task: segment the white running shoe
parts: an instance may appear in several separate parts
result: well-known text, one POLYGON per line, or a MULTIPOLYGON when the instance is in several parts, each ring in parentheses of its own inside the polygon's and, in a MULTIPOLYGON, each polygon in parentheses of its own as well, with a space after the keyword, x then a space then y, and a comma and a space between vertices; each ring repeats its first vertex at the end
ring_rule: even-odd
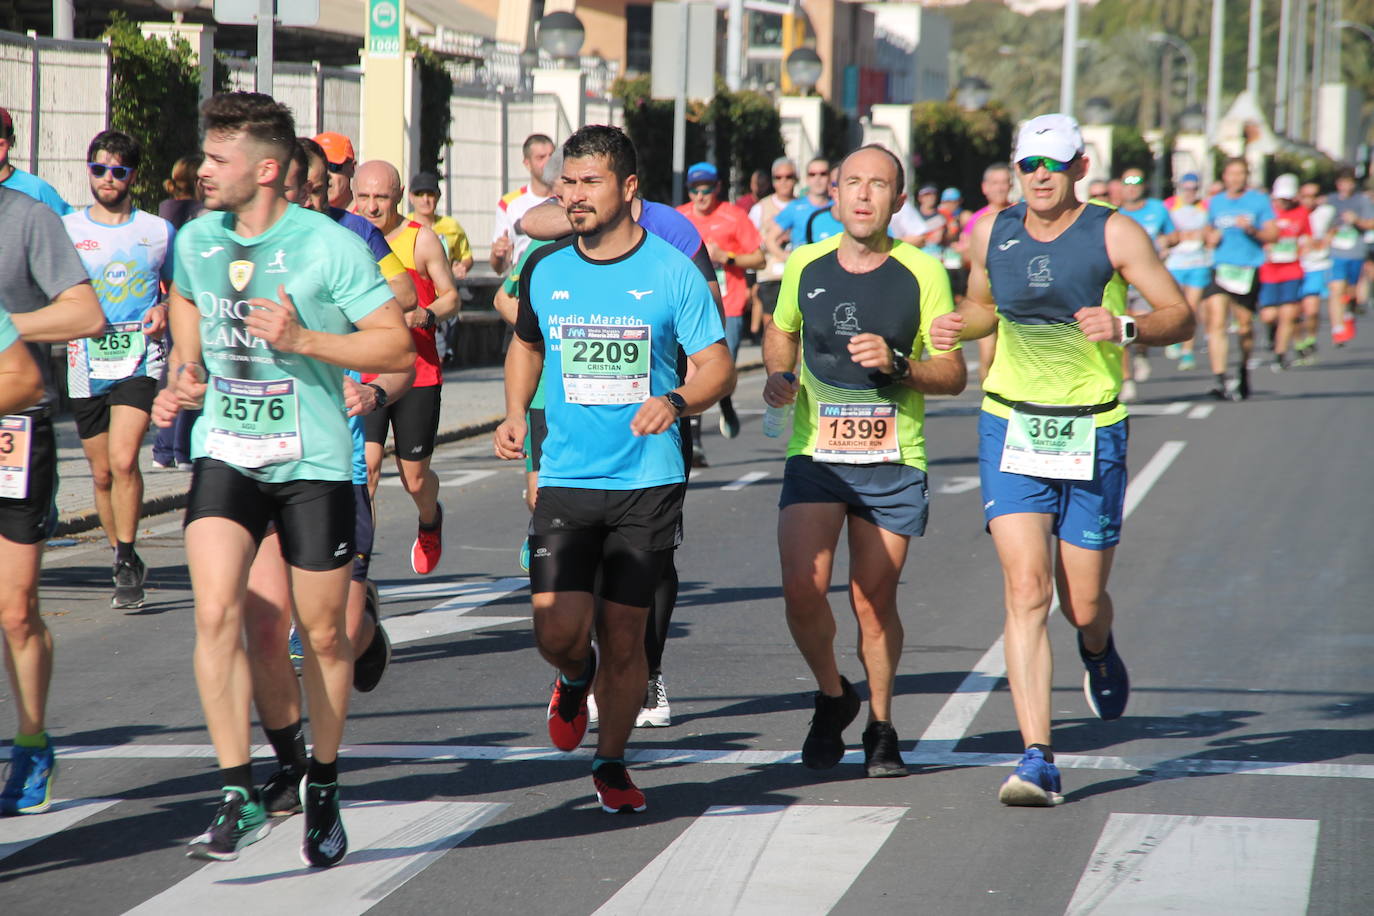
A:
POLYGON ((671 725, 671 708, 667 695, 663 675, 650 676, 647 684, 644 704, 636 719, 636 727, 666 727, 671 725))

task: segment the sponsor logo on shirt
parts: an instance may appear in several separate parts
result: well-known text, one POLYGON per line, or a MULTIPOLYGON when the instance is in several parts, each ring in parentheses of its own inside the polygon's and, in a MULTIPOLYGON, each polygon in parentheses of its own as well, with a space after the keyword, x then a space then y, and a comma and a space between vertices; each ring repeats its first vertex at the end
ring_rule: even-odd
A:
POLYGON ((621 339, 632 340, 644 339, 647 335, 647 331, 635 328, 627 328, 621 332, 621 339))
POLYGON ((1051 271, 1049 255, 1040 255, 1030 259, 1027 266, 1028 281, 1032 287, 1045 287, 1050 285, 1053 279, 1051 271))
POLYGON ((816 288, 807 292, 807 299, 814 299, 822 293, 826 292, 826 289, 822 287, 823 288, 816 288))
POLYGON ((626 291, 629 294, 634 296, 638 302, 640 300, 645 296, 652 294, 654 290, 640 291, 634 288, 626 291))
POLYGON ((201 252, 200 255, 203 258, 208 258, 219 252, 224 250, 223 246, 218 246, 218 245, 201 252))
POLYGON ((857 316, 857 305, 851 302, 838 305, 833 312, 834 329, 837 334, 844 336, 853 336, 861 331, 857 316))
POLYGON ((75 246, 78 250, 89 251, 99 250, 101 246, 97 240, 93 239, 84 239, 75 243, 75 246))
POLYGON ((1019 243, 1019 239, 1011 239, 997 246, 999 251, 1006 251, 1015 245, 1019 243))
POLYGON ((248 260, 235 260, 230 263, 228 269, 228 277, 233 288, 237 291, 242 292, 250 282, 255 266, 253 262, 248 260))
POLYGON ((106 283, 116 286, 122 286, 128 281, 130 273, 129 269, 129 265, 123 262, 113 262, 106 266, 104 273, 103 278, 106 283))
POLYGON ((564 300, 570 300, 570 292, 566 290, 554 290, 551 294, 551 300, 555 301, 564 300))
POLYGON ((266 273, 278 274, 289 272, 284 262, 285 255, 286 253, 284 249, 277 249, 272 260, 265 268, 266 273))

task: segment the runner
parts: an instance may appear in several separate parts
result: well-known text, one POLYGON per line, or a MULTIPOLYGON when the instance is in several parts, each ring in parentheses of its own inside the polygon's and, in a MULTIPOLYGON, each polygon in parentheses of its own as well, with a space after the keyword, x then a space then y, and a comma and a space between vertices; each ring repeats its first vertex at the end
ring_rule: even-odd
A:
POLYGON ((0 186, 22 193, 47 205, 61 217, 69 213, 73 210, 50 184, 33 174, 17 168, 9 160, 9 154, 15 143, 15 134, 13 120, 6 108, 0 107, 0 186))
MULTIPOLYGON (((5 637, 5 662, 19 727, 10 752, 8 777, 0 794, 0 815, 41 813, 50 807, 56 765, 53 747, 44 727, 53 665, 53 639, 40 614, 39 584, 42 549, 56 521, 57 456, 52 414, 58 402, 48 344, 101 334, 106 322, 86 271, 58 217, 47 206, 18 191, 0 187, 0 302, 42 376, 43 392, 35 405, 22 375, 13 376, 17 388, 0 387, 0 400, 13 403, 2 412, 24 411, 0 418, 0 568, 4 574, 0 593, 0 623, 5 637)), ((9 346, 2 361, 13 370, 9 346)))
POLYGON ((979 425, 981 474, 986 521, 998 553, 1006 585, 1005 656, 1014 705, 1026 754, 1002 784, 998 798, 1007 805, 1051 805, 1060 801, 1060 780, 1051 744, 1052 658, 1047 629, 1056 582, 1063 613, 1077 631, 1089 706, 1101 720, 1121 717, 1128 699, 1129 678, 1112 639, 1113 605, 1105 587, 1120 533, 1126 482, 1126 410, 1116 401, 1121 379, 1121 347, 1136 339, 1156 347, 1187 338, 1195 323, 1181 291, 1161 263, 1148 236, 1133 220, 1096 203, 1079 203, 1073 187, 1089 168, 1078 123, 1066 115, 1051 114, 1030 119, 1019 132, 1014 153, 1025 201, 978 225, 970 243, 970 292, 957 314, 936 320, 930 339, 938 347, 981 336, 999 325, 999 353, 986 383, 979 425), (1134 285, 1156 310, 1135 320, 1125 314, 1126 284, 1134 285))
POLYGON ((518 261, 530 239, 520 227, 521 218, 531 209, 549 200, 553 195, 552 187, 543 178, 544 168, 555 147, 554 143, 548 136, 536 133, 527 137, 522 146, 522 162, 528 171, 529 183, 503 196, 498 203, 494 223, 494 232, 489 261, 492 268, 498 275, 503 274, 518 261))
POLYGON ((1296 175, 1289 173, 1276 177, 1272 190, 1272 203, 1279 237, 1266 247, 1265 263, 1259 267, 1260 291, 1259 295, 1260 319, 1273 330, 1272 336, 1274 359, 1271 368, 1275 371, 1284 371, 1291 367, 1289 348, 1296 324, 1300 317, 1303 291, 1303 270, 1300 260, 1301 251, 1305 249, 1312 235, 1308 210, 1298 202, 1299 183, 1296 175))
POLYGON ((760 334, 772 320, 787 252, 782 246, 775 247, 768 242, 775 217, 794 200, 798 176, 796 165, 787 157, 780 157, 773 162, 771 169, 773 193, 759 201, 750 209, 749 216, 764 242, 768 257, 766 268, 759 273, 757 288, 758 308, 751 320, 751 333, 760 334))
MULTIPOLYGON (((1206 245, 1207 208, 1199 198, 1200 180, 1195 173, 1186 173, 1180 179, 1175 196, 1165 202, 1176 231, 1176 243, 1170 248, 1165 263, 1171 274, 1183 290, 1187 301, 1195 316, 1201 312, 1203 290, 1210 284, 1212 276, 1212 256, 1206 245)), ((1180 344, 1178 367, 1180 371, 1192 371, 1195 367, 1194 341, 1191 337, 1180 344)))
POLYGON ((356 167, 356 156, 350 139, 344 135, 336 132, 324 132, 315 136, 314 140, 324 151, 327 159, 328 181, 328 200, 330 205, 343 209, 348 209, 353 200, 352 182, 356 167))
POLYGON ((86 153, 93 205, 63 217, 64 225, 90 276, 106 319, 106 334, 67 344, 67 389, 76 426, 91 473, 96 508, 103 530, 114 550, 112 608, 138 608, 144 605, 147 568, 134 549, 144 492, 139 455, 165 359, 163 340, 168 317, 161 284, 171 281, 173 226, 166 220, 135 208, 129 194, 143 155, 137 140, 119 131, 107 130, 93 138, 86 153))
POLYGON ((1264 262, 1263 245, 1275 241, 1278 233, 1269 199, 1263 192, 1247 188, 1250 168, 1243 157, 1232 157, 1222 167, 1223 190, 1208 201, 1208 243, 1213 248, 1214 276, 1203 295, 1209 358, 1216 381, 1209 395, 1219 400, 1245 400, 1250 394, 1249 362, 1253 349, 1253 316, 1258 304, 1257 268, 1264 262), (1235 380, 1227 379, 1228 325, 1233 318, 1236 323, 1241 354, 1235 380))
POLYGON ((507 459, 523 458, 527 408, 542 375, 545 382, 547 432, 538 499, 531 525, 531 578, 536 638, 541 654, 559 670, 548 711, 548 728, 555 747, 571 751, 581 742, 587 726, 586 697, 594 682, 601 717, 592 778, 605 811, 643 811, 647 803, 625 770, 623 755, 648 676, 643 643, 648 604, 681 533, 681 508, 685 489, 678 418, 703 411, 732 388, 734 375, 719 316, 698 270, 674 248, 636 225, 630 214, 637 187, 635 150, 626 135, 615 127, 591 126, 579 129, 564 143, 563 194, 576 237, 541 248, 522 271, 516 335, 506 360, 507 416, 494 435, 497 456, 507 459), (691 381, 677 386, 676 348, 680 344, 697 370, 691 381), (589 643, 595 615, 600 661, 589 643), (597 572, 601 611, 594 615, 597 572))
POLYGON ((836 623, 827 597, 838 536, 848 520, 851 607, 859 625, 859 653, 867 674, 870 699, 869 722, 863 734, 866 773, 871 777, 906 776, 890 706, 904 635, 895 595, 911 538, 923 535, 928 509, 923 423, 925 394, 959 394, 966 384, 965 364, 957 343, 923 361, 932 319, 954 308, 946 273, 939 262, 887 234, 888 220, 904 199, 904 170, 899 160, 883 147, 870 144, 849 155, 841 165, 837 207, 845 229, 840 236, 796 250, 788 262, 775 319, 765 339, 765 400, 771 408, 797 403, 780 500, 778 539, 788 626, 817 683, 815 711, 802 751, 802 763, 812 769, 831 769, 845 754, 843 731, 859 712, 860 696, 838 670, 834 652, 836 623))
POLYGON ((831 172, 828 160, 818 156, 808 163, 805 178, 807 189, 806 196, 794 199, 774 217, 772 226, 765 229, 763 235, 768 254, 784 263, 787 258, 785 246, 789 243, 793 249, 804 243, 807 220, 817 211, 829 209, 833 202, 831 195, 831 172))
MULTIPOLYGON (((411 549, 411 567, 418 575, 433 573, 442 557, 443 506, 439 501, 439 479, 429 467, 438 432, 443 378, 435 340, 435 326, 458 311, 458 299, 446 250, 434 231, 401 217, 398 207, 403 197, 399 174, 391 164, 375 159, 358 168, 355 191, 357 212, 383 233, 415 284, 420 305, 405 315, 414 339, 416 355, 413 387, 404 399, 368 415, 366 420, 367 460, 371 490, 375 495, 388 428, 393 436, 398 473, 402 484, 417 508, 417 534, 411 549)), ((364 383, 375 380, 369 375, 363 375, 364 383)))
POLYGON ((1342 346, 1355 338, 1355 325, 1352 308, 1355 290, 1363 264, 1370 250, 1365 234, 1374 228, 1374 203, 1358 190, 1354 170, 1347 166, 1340 170, 1335 178, 1336 194, 1328 196, 1327 202, 1334 210, 1334 226, 1329 237, 1332 262, 1328 301, 1332 341, 1336 346, 1342 346))
MULTIPOLYGON (((1157 252, 1161 253, 1175 242, 1175 229, 1168 209, 1160 200, 1146 196, 1144 172, 1138 168, 1128 168, 1121 174, 1122 200, 1118 210, 1141 225, 1154 244, 1157 252)), ((1136 382, 1147 382, 1151 373, 1147 347, 1137 342, 1129 348, 1123 348, 1123 381, 1119 398, 1124 402, 1134 401, 1137 396, 1136 382)), ((1135 288, 1130 286, 1127 291, 1127 309, 1130 314, 1147 314, 1151 309, 1135 288)))
MULTIPOLYGON (((716 168, 708 162, 700 162, 688 168, 687 179, 689 202, 677 208, 692 224, 702 238, 718 281, 725 311, 725 338, 732 360, 736 359, 743 333, 749 297, 744 271, 762 268, 766 262, 761 239, 744 210, 718 199, 719 178, 716 168)), ((740 434, 740 422, 729 396, 720 400, 719 430, 726 439, 733 439, 740 434)))
POLYGON ((1315 360, 1322 299, 1326 296, 1331 275, 1332 261, 1329 239, 1335 216, 1335 209, 1324 201, 1320 185, 1314 182, 1303 183, 1299 190, 1299 201, 1309 212, 1309 221, 1312 231, 1310 242, 1300 261, 1304 273, 1301 322, 1295 347, 1299 364, 1308 364, 1315 360))
POLYGON ((311 713, 313 752, 299 791, 306 798, 302 858, 313 867, 332 867, 346 855, 347 839, 339 813, 337 755, 347 711, 353 656, 343 617, 353 547, 355 507, 350 477, 350 441, 339 365, 380 372, 407 371, 414 353, 400 311, 362 242, 324 216, 293 206, 283 196, 286 167, 295 144, 291 112, 265 94, 228 92, 202 104, 205 162, 200 172, 208 209, 220 211, 189 223, 178 236, 175 276, 170 298, 175 343, 170 368, 173 381, 155 401, 154 420, 165 427, 180 409, 206 407, 193 432, 194 468, 186 515, 187 560, 195 599, 197 684, 220 769, 223 801, 209 828, 187 846, 192 857, 228 860, 271 829, 250 772, 249 667, 242 641, 247 574, 269 523, 275 526, 289 570, 292 602, 305 639, 304 679, 311 713))
POLYGON ((460 279, 465 278, 475 262, 466 231, 452 216, 436 214, 441 194, 438 176, 430 172, 420 172, 413 176, 409 191, 409 200, 412 210, 405 218, 431 229, 443 241, 454 277, 460 279))
MULTIPOLYGON (((965 263, 964 272, 965 283, 962 293, 967 291, 967 244, 974 228, 983 218, 994 216, 1011 206, 1010 197, 1013 185, 1012 169, 1007 163, 994 163, 985 168, 981 183, 981 192, 987 202, 985 206, 972 213, 960 238, 960 247, 965 263)), ((997 333, 995 327, 992 332, 977 340, 979 357, 978 372, 980 384, 986 380, 996 354, 997 333)))

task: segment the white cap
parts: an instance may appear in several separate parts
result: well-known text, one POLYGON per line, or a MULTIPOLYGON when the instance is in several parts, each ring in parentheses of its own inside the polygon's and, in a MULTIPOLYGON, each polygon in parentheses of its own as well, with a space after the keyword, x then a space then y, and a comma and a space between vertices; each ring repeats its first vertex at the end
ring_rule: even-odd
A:
POLYGON ((1054 113, 1035 117, 1023 124, 1018 133, 1015 147, 1014 162, 1033 156, 1044 156, 1061 161, 1069 161, 1084 152, 1084 144, 1080 128, 1076 120, 1066 114, 1054 113))
POLYGON ((1297 175, 1290 173, 1285 173, 1275 179, 1272 189, 1272 197, 1291 201, 1297 199, 1299 190, 1299 181, 1297 175))

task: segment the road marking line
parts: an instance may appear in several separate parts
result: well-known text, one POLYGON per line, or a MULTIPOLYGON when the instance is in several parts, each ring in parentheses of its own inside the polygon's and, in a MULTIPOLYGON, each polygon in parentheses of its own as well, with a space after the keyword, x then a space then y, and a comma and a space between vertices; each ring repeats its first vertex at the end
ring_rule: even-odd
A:
MULTIPOLYGON (((423 611, 384 617, 383 622, 393 647, 421 640, 530 619, 528 615, 469 617, 469 612, 494 602, 527 586, 529 580, 524 577, 510 577, 490 582, 479 583, 479 587, 469 591, 463 590, 465 583, 452 584, 438 583, 433 585, 460 590, 458 594, 423 611)), ((381 592, 383 596, 395 600, 396 594, 406 592, 403 587, 381 592)))
MULTIPOLYGON (((508 582, 515 581, 512 577, 498 580, 474 579, 435 581, 409 581, 404 584, 379 586, 379 593, 381 598, 394 601, 422 598, 451 598, 461 596, 469 596, 479 592, 503 590, 508 582)), ((517 581, 528 582, 522 578, 517 581)))
MULTIPOLYGON (((66 547, 50 547, 45 549, 44 563, 59 561, 99 550, 107 552, 113 551, 97 527, 94 533, 98 539, 90 543, 80 543, 76 546, 66 547)), ((158 536, 180 530, 183 526, 183 520, 179 512, 177 519, 148 529, 142 529, 137 533, 140 538, 158 536)))
MULTIPOLYGON (((119 799, 64 799, 54 801, 49 810, 41 815, 18 817, 0 818, 0 861, 118 803, 119 799)), ((9 750, 5 749, 3 753, 8 757, 9 750)))
POLYGON ((1205 419, 1211 416, 1215 408, 1213 404, 1196 405, 1187 415, 1189 419, 1205 419))
POLYGON ((502 803, 429 802, 344 802, 344 821, 350 843, 350 853, 341 865, 328 869, 308 869, 299 858, 302 818, 279 821, 267 838, 244 849, 237 861, 211 863, 128 912, 138 914, 239 912, 256 914, 329 913, 333 916, 355 916, 368 910, 463 841, 508 806, 502 803))
POLYGON ((1132 403, 1128 405, 1128 412, 1134 416, 1173 416, 1183 414, 1189 409, 1189 402, 1178 401, 1166 404, 1132 403))
POLYGON ((797 806, 713 806, 695 820, 666 849, 617 892, 594 916, 698 914, 760 913, 822 916, 832 909, 887 840, 908 808, 901 807, 797 806))
POLYGON ((936 493, 943 495, 954 495, 975 490, 980 486, 980 478, 976 476, 951 476, 942 482, 936 493))
MULTIPOLYGON (((1068 769, 1140 772, 1148 778, 1165 779, 1191 775, 1250 775, 1321 778, 1374 779, 1374 764, 1292 763, 1252 760, 1158 757, 1125 757, 1058 753, 1055 764, 1068 769)), ((547 746, 485 746, 406 744, 394 745, 362 744, 344 746, 339 753, 350 758, 449 762, 473 760, 503 762, 544 761, 592 761, 593 746, 565 753, 547 746)), ((675 748, 642 748, 626 750, 628 762, 645 764, 786 765, 800 764, 800 750, 762 751, 675 748)), ((134 743, 118 745, 60 745, 60 757, 65 761, 102 760, 161 760, 214 759, 212 744, 148 744, 134 743)), ((921 749, 902 753, 903 760, 911 765, 953 767, 1011 767, 1020 759, 1020 755, 921 749)), ((274 759, 274 752, 270 745, 257 745, 250 750, 254 759, 274 759)), ((863 762, 862 750, 848 750, 842 762, 856 765, 863 762)), ((9 758, 9 747, 0 747, 0 761, 9 758)))
MULTIPOLYGON (((999 636, 940 709, 918 741, 916 748, 918 755, 952 750, 965 734, 992 692, 1006 673, 1003 637, 999 636)), ((1171 440, 1165 442, 1141 470, 1129 481, 1124 503, 1123 520, 1129 517, 1154 485, 1186 446, 1185 441, 1171 440)), ((1051 618, 1059 610, 1057 597, 1049 610, 1051 618)))
POLYGON ((1306 914, 1320 822, 1312 820, 1112 813, 1066 910, 1066 916, 1131 916, 1167 912, 1273 914, 1306 914))
MULTIPOLYGON (((493 476, 500 473, 496 470, 465 470, 456 472, 452 475, 441 481, 441 486, 456 488, 465 486, 493 476)), ((392 475, 384 477, 381 481, 382 485, 399 487, 403 484, 399 476, 392 475)))
POLYGON ((727 492, 738 491, 743 489, 749 485, 770 476, 768 471, 755 471, 748 473, 731 483, 723 486, 720 489, 727 492))

